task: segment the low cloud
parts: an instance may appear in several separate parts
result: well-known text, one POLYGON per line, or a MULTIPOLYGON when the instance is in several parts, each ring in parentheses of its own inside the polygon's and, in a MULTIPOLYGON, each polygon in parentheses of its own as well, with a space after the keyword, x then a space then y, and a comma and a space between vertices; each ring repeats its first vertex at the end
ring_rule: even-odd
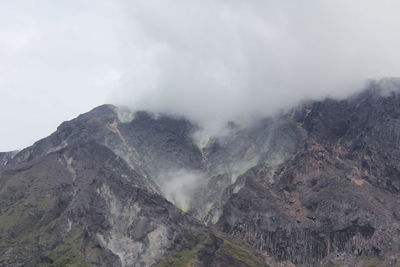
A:
POLYGON ((245 122, 257 117, 266 116, 294 105, 304 99, 319 99, 327 96, 342 97, 361 89, 366 79, 378 79, 389 76, 400 76, 400 34, 400 2, 396 0, 304 0, 300 1, 286 0, 245 1, 237 0, 88 0, 82 1, 16 0, 0 2, 0 119, 4 127, 0 134, 0 150, 21 148, 51 133, 62 122, 105 102, 129 106, 133 109, 184 115, 202 126, 207 134, 219 134, 227 121, 245 122))
POLYGON ((124 20, 125 34, 123 43, 126 60, 119 91, 115 95, 115 102, 139 109, 183 115, 195 121, 212 133, 218 133, 229 120, 244 122, 254 117, 267 116, 296 104, 305 99, 320 99, 327 96, 344 97, 362 88, 366 80, 400 75, 400 55, 397 51, 400 44, 400 18, 397 13, 400 8, 400 2, 363 0, 349 1, 342 0, 334 1, 238 1, 210 0, 198 1, 151 0, 147 1, 119 1, 124 20))
POLYGON ((191 207, 193 199, 197 189, 201 186, 202 182, 204 182, 204 178, 202 174, 198 172, 181 169, 180 170, 170 171, 165 172, 159 175, 156 180, 157 180, 163 193, 165 197, 183 211, 187 211, 191 207))

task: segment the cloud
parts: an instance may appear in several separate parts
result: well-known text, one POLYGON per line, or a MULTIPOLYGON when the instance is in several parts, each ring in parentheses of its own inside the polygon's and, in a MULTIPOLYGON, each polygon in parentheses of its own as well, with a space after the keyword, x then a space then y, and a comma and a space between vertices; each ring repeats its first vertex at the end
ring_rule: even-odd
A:
POLYGON ((159 175, 156 180, 159 181, 160 187, 165 197, 179 208, 186 211, 193 205, 192 200, 193 202, 196 191, 201 185, 204 180, 203 174, 193 171, 182 169, 178 170, 165 172, 159 175))
POLYGON ((110 7, 110 3, 102 0, 90 0, 82 1, 74 0, 65 2, 46 0, 33 1, 29 0, 0 1, 0 120, 3 126, 0 135, 0 150, 20 149, 53 132, 62 121, 71 119, 76 116, 107 101, 108 97, 114 89, 119 77, 119 62, 120 58, 115 28, 117 24, 117 18, 110 7))
POLYGON ((387 76, 398 76, 400 72, 400 54, 396 52, 400 44, 400 18, 397 13, 400 7, 399 1, 346 1, 342 0, 334 1, 238 1, 211 0, 197 1, 150 0, 146 1, 120 1, 124 16, 127 36, 125 40, 127 64, 122 79, 122 87, 115 97, 117 103, 125 104, 134 108, 183 115, 216 133, 228 120, 247 121, 255 116, 268 116, 281 109, 293 106, 305 99, 319 99, 327 96, 342 97, 359 90, 367 79, 377 79, 387 76))
POLYGON ((0 119, 4 126, 0 134, 0 150, 21 148, 54 131, 58 124, 105 102, 127 105, 136 110, 140 109, 184 115, 200 124, 211 133, 218 133, 227 120, 247 121, 251 118, 270 115, 278 110, 295 105, 304 98, 318 99, 327 96, 342 97, 360 88, 365 79, 399 75, 400 17, 397 13, 400 7, 400 2, 395 0, 305 0, 301 1, 285 0, 276 1, 208 0, 88 0, 82 1, 16 0, 0 2, 0 119))

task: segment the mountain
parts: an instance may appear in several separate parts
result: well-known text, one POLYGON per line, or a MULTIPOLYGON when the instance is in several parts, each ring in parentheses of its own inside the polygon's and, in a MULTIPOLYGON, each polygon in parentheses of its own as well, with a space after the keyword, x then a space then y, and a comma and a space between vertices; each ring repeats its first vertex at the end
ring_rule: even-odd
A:
POLYGON ((228 124, 228 134, 218 137, 198 138, 199 127, 183 118, 145 112, 133 113, 126 109, 106 104, 60 125, 55 133, 18 152, 0 153, 0 266, 400 266, 400 218, 400 109, 399 80, 387 79, 372 84, 365 91, 343 100, 326 99, 322 101, 308 102, 291 110, 258 121, 245 128, 232 123, 228 124))

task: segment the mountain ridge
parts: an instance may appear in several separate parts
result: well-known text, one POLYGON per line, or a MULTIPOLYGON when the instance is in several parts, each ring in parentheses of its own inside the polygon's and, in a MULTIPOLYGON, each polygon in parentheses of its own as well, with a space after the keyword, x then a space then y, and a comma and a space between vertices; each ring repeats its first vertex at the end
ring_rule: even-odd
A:
POLYGON ((110 105, 103 105, 60 125, 55 133, 16 154, 0 154, 0 245, 0 265, 55 266, 66 264, 81 266, 79 262, 96 266, 168 266, 172 264, 176 266, 297 266, 367 266, 368 262, 385 266, 395 266, 400 252, 399 225, 400 182, 399 146, 400 134, 400 97, 397 92, 385 90, 387 84, 399 89, 398 80, 389 80, 369 84, 369 89, 343 100, 328 99, 308 103, 273 117, 263 119, 249 128, 232 127, 230 135, 210 139, 201 146, 192 136, 200 128, 186 119, 140 112, 135 113, 110 105))

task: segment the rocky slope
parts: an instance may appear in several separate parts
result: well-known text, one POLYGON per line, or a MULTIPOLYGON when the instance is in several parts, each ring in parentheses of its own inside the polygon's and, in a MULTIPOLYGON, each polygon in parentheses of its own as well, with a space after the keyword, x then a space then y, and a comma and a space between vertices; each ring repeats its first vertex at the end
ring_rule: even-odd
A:
POLYGON ((288 119, 294 123, 304 135, 297 150, 274 173, 270 173, 268 164, 259 164, 246 174, 245 186, 225 204, 223 214, 216 225, 223 231, 246 240, 254 247, 266 251, 281 260, 289 260, 297 265, 309 265, 318 264, 327 265, 329 261, 343 263, 349 258, 362 256, 380 259, 388 266, 395 266, 399 257, 399 168, 399 120, 400 96, 394 92, 383 96, 378 84, 359 95, 342 101, 327 100, 309 105, 288 115, 288 119))
POLYGON ((232 123, 226 136, 201 140, 194 137, 199 128, 185 119, 143 112, 132 113, 127 110, 109 105, 101 106, 71 121, 62 123, 54 134, 17 153, 0 154, 0 266, 161 266, 399 266, 400 194, 400 110, 399 81, 391 79, 372 84, 366 91, 344 100, 327 100, 305 104, 283 114, 261 120, 244 129, 232 123))
POLYGON ((198 221, 184 213, 164 198, 158 184, 148 176, 164 168, 150 162, 172 166, 190 166, 190 153, 199 156, 199 151, 193 149, 194 145, 182 140, 189 126, 187 122, 164 118, 157 123, 148 114, 138 114, 134 123, 118 128, 118 114, 112 106, 107 105, 95 109, 70 122, 63 123, 53 135, 20 152, 8 161, 0 175, 0 266, 148 266, 156 264, 163 266, 194 263, 198 266, 225 266, 254 266, 265 265, 260 254, 236 242, 214 233, 198 221), (172 132, 160 137, 164 125, 170 125, 172 132), (130 134, 123 137, 122 130, 130 134), (139 142, 138 146, 134 147, 134 142, 139 142), (141 137, 146 139, 142 144, 141 137))
POLYGON ((0 169, 6 166, 7 164, 19 151, 12 151, 8 152, 0 152, 0 169))

